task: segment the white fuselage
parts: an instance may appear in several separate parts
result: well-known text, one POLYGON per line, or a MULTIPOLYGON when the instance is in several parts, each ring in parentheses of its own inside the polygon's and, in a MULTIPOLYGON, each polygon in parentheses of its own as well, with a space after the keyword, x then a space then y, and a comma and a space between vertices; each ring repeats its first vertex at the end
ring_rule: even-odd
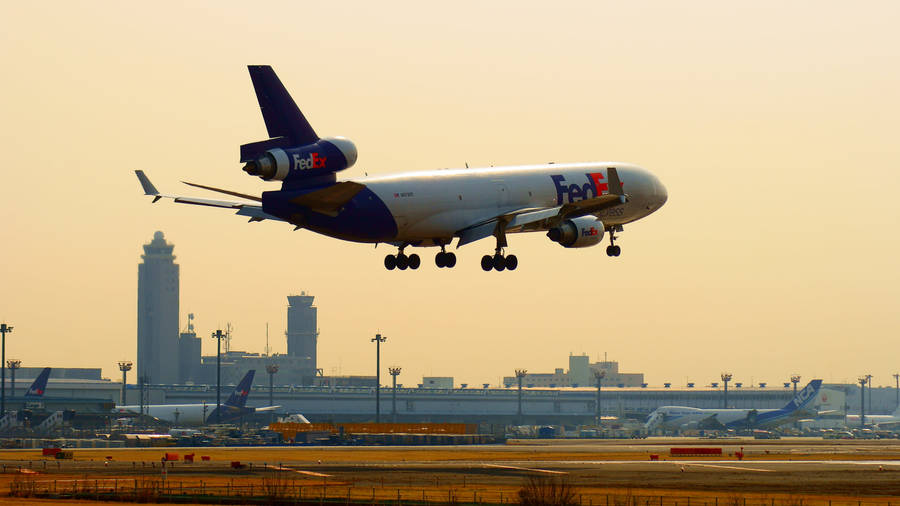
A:
MULTIPOLYGON (((215 402, 211 404, 181 404, 159 405, 143 405, 144 413, 152 417, 172 423, 188 425, 199 425, 203 424, 216 408, 215 402)), ((140 414, 141 405, 128 405, 124 406, 116 406, 115 411, 117 413, 140 414)))
POLYGON ((397 224, 397 241, 425 241, 436 238, 449 239, 462 229, 503 214, 530 208, 551 208, 608 193, 603 187, 594 190, 598 182, 602 185, 607 182, 607 167, 616 167, 629 202, 602 211, 595 214, 606 226, 622 225, 644 217, 660 208, 667 200, 666 189, 655 175, 635 165, 613 162, 554 164, 492 168, 448 169, 353 179, 369 188, 386 205, 397 224), (602 174, 593 184, 589 174, 602 174))

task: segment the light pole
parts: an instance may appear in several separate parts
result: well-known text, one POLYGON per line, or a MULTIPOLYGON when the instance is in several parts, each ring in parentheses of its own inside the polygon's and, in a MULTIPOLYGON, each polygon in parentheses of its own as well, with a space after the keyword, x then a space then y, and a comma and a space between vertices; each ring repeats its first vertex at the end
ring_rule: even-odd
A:
POLYGON ((126 388, 127 372, 132 369, 133 363, 130 361, 123 360, 118 362, 119 369, 122 371, 122 376, 121 401, 121 405, 126 405, 126 388))
POLYGON ((798 375, 791 375, 790 378, 791 383, 792 381, 793 387, 793 394, 795 398, 797 394, 797 392, 798 384, 802 376, 798 375))
MULTIPOLYGON (((7 333, 12 333, 13 327, 8 325, 5 323, 0 323, 0 334, 2 334, 2 344, 0 344, 0 366, 5 362, 5 338, 7 333)), ((4 416, 6 414, 5 403, 5 368, 0 367, 0 416, 4 416)))
POLYGON ((728 407, 727 399, 728 387, 728 383, 732 378, 732 373, 727 373, 723 372, 720 376, 724 384, 723 409, 728 407))
POLYGON ((521 418, 523 414, 523 393, 522 389, 523 385, 523 380, 526 374, 527 374, 527 370, 523 369, 516 369, 515 374, 517 379, 518 389, 518 406, 517 415, 521 423, 521 418))
POLYGON ((376 334, 374 338, 371 339, 372 342, 376 342, 376 387, 375 391, 376 397, 376 415, 375 422, 380 424, 380 344, 386 341, 386 338, 380 334, 376 334))
POLYGON ((274 375, 279 371, 279 366, 275 363, 266 365, 266 371, 269 376, 269 405, 274 407, 274 397, 273 393, 274 387, 274 375))
POLYGON ((895 379, 896 383, 895 394, 896 392, 896 403, 899 408, 900 406, 900 374, 896 373, 892 375, 895 379))
POLYGON ((11 397, 15 397, 15 378, 16 370, 21 367, 21 360, 15 359, 9 359, 6 363, 11 372, 11 397))
POLYGON ((221 340, 228 336, 220 329, 219 329, 210 336, 217 340, 216 373, 217 373, 216 394, 216 423, 221 422, 221 414, 220 410, 221 402, 221 340))
POLYGON ((602 424, 601 396, 602 382, 603 378, 605 378, 606 372, 605 370, 593 370, 593 374, 595 378, 596 382, 597 391, 596 406, 596 417, 598 426, 602 424))
POLYGON ((389 372, 392 377, 392 414, 393 422, 396 423, 397 421, 396 394, 397 396, 397 377, 401 371, 401 367, 389 367, 389 372))
POLYGON ((872 392, 872 384, 871 379, 872 381, 872 377, 871 373, 866 375, 867 383, 866 387, 868 392, 867 405, 869 406, 869 410, 872 411, 872 400, 871 396, 872 392))
POLYGON ((860 394, 861 398, 860 421, 860 427, 865 427, 865 387, 868 380, 867 376, 862 376, 857 379, 861 389, 860 394))
POLYGON ((142 416, 144 415, 145 395, 145 387, 147 384, 149 379, 145 374, 139 376, 138 380, 139 384, 140 402, 139 400, 140 406, 140 415, 142 416))

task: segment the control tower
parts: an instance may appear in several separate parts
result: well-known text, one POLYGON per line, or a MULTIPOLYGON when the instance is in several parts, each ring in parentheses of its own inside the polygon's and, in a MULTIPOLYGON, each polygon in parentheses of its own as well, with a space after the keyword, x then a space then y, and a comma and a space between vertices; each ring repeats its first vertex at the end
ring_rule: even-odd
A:
POLYGON ((147 382, 173 384, 179 382, 179 265, 174 263, 173 244, 167 243, 162 232, 156 231, 150 243, 143 245, 143 261, 138 267, 138 287, 137 376, 147 382))
POLYGON ((310 357, 313 375, 317 369, 316 361, 318 332, 317 321, 317 308, 313 305, 314 297, 302 291, 300 295, 291 295, 287 297, 289 304, 287 312, 287 355, 297 357, 310 357))

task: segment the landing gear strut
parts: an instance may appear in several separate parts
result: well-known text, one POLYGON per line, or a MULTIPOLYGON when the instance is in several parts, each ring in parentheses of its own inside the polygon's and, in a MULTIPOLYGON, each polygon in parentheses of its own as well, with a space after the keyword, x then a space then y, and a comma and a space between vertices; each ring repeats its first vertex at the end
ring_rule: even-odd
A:
POLYGON ((403 253, 403 251, 406 245, 404 245, 399 248, 397 255, 387 255, 384 260, 384 265, 387 270, 392 270, 396 268, 400 270, 405 270, 408 268, 413 270, 418 269, 421 263, 420 256, 414 253, 408 256, 403 253))
POLYGON ((508 245, 506 240, 505 229, 506 223, 498 222, 497 227, 494 234, 497 240, 497 243, 494 256, 484 255, 481 260, 481 266, 484 271, 496 270, 498 271, 509 270, 511 271, 516 269, 518 265, 518 261, 516 256, 512 254, 504 256, 503 249, 508 245))
POLYGON ((438 268, 453 268, 456 264, 456 256, 454 252, 445 252, 445 246, 441 244, 441 251, 435 255, 435 263, 438 268))
POLYGON ((620 246, 615 245, 614 242, 617 237, 615 235, 616 229, 613 228, 609 230, 610 247, 609 245, 606 249, 607 255, 611 257, 618 257, 621 252, 620 246))

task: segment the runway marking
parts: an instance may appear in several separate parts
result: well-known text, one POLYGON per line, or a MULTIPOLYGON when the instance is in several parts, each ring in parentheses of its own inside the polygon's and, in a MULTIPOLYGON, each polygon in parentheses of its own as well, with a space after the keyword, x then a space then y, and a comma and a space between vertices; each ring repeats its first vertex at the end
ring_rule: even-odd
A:
POLYGON ((565 472, 541 469, 528 468, 515 466, 506 465, 490 464, 484 464, 485 467, 516 470, 526 471, 533 472, 549 474, 569 474, 565 472))
POLYGON ((735 466, 721 465, 712 464, 692 463, 685 463, 681 466, 694 466, 716 468, 738 470, 742 470, 760 472, 775 472, 775 470, 769 469, 762 469, 746 467, 735 466))

